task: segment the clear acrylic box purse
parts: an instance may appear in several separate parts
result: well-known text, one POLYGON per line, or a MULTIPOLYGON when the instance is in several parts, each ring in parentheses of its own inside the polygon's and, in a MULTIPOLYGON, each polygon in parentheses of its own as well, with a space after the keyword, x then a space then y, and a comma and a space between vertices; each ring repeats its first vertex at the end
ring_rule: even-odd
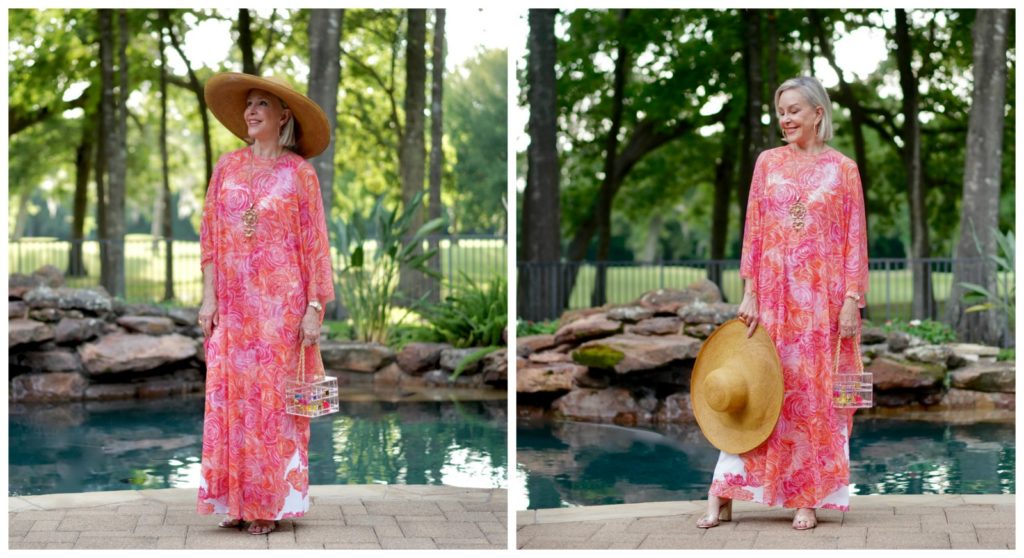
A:
POLYGON ((833 405, 837 408, 870 408, 873 404, 873 377, 872 373, 864 371, 861 359, 858 354, 856 360, 859 369, 854 371, 846 370, 839 370, 839 358, 841 343, 841 337, 835 350, 835 364, 833 368, 834 377, 833 382, 833 405))
MULTIPOLYGON (((305 357, 306 347, 300 347, 299 370, 298 380, 291 380, 286 383, 286 413, 293 415, 313 418, 337 412, 338 408, 338 388, 337 379, 324 375, 318 379, 307 380, 306 376, 305 357)), ((320 356, 319 347, 316 347, 316 355, 320 356)))

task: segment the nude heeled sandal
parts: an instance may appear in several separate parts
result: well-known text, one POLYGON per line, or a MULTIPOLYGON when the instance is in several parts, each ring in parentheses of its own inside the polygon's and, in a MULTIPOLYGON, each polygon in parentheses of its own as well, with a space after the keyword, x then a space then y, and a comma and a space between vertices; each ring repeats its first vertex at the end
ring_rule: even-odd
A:
POLYGON ((700 518, 696 525, 699 528, 706 529, 718 526, 722 521, 727 522, 731 521, 732 515, 732 507, 733 499, 728 499, 724 503, 720 502, 717 517, 706 515, 700 518))

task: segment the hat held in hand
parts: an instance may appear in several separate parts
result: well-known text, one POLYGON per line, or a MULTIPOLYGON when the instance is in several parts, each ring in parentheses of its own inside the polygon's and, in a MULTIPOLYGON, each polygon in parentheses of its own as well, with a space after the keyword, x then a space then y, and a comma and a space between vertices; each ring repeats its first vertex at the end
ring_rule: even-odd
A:
POLYGON ((739 454, 752 450, 765 441, 774 429, 782 408, 784 385, 781 363, 774 343, 764 328, 758 324, 753 337, 747 338, 748 327, 738 318, 723 323, 704 343, 697 357, 691 376, 691 399, 694 415, 705 437, 717 448, 728 453, 739 454))

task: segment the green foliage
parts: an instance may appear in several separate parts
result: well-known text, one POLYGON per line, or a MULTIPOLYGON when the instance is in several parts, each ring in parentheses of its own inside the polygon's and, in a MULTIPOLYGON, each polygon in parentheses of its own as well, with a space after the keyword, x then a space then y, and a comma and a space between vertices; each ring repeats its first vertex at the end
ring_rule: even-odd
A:
POLYGON ((440 340, 458 347, 491 346, 495 347, 503 345, 503 334, 507 324, 507 280, 503 275, 495 276, 488 284, 479 284, 463 274, 464 284, 458 287, 443 302, 425 307, 423 314, 440 340))
POLYGON ((589 367, 600 368, 612 368, 624 359, 624 353, 613 348, 599 345, 595 346, 576 349, 572 354, 572 358, 575 362, 589 367))
MULTIPOLYGON (((938 344, 955 342, 956 338, 955 333, 949 325, 932 320, 912 320, 908 322, 900 319, 894 319, 886 322, 880 326, 886 333, 894 331, 901 331, 918 337, 931 344, 938 344)), ((864 322, 870 326, 870 322, 864 322)))
POLYGON ((553 334, 558 330, 559 326, 558 320, 542 321, 537 322, 522 320, 517 320, 517 336, 521 337, 535 335, 553 334))
MULTIPOLYGON (((417 230, 412 230, 412 218, 420 210, 423 192, 417 194, 409 204, 400 211, 385 209, 383 197, 378 198, 367 221, 357 218, 347 222, 339 220, 337 226, 338 245, 342 261, 338 283, 342 302, 351 315, 356 338, 363 341, 387 343, 392 321, 392 313, 397 310, 395 298, 398 293, 399 270, 404 267, 416 270, 434 277, 439 275, 426 265, 437 250, 429 250, 421 253, 416 251, 426 237, 444 226, 443 218, 429 221, 417 230)), ((423 301, 414 301, 409 308, 415 308, 423 301)), ((404 316, 394 321, 401 323, 404 316)))
POLYGON ((1004 361, 1015 361, 1015 348, 1004 348, 999 350, 999 352, 996 357, 996 360, 1001 362, 1004 361))
MULTIPOLYGON (((1005 234, 995 228, 993 231, 999 251, 995 254, 989 254, 988 258, 997 266, 996 292, 992 292, 984 286, 968 282, 963 282, 959 285, 967 291, 963 297, 963 301, 973 305, 965 309, 965 312, 977 312, 995 310, 1004 312, 1012 330, 1015 322, 1015 287, 1012 281, 999 282, 998 277, 1015 277, 1015 237, 1013 231, 1009 230, 1005 234)), ((980 244, 977 251, 982 252, 980 244)), ((975 237, 976 245, 979 240, 975 237)))

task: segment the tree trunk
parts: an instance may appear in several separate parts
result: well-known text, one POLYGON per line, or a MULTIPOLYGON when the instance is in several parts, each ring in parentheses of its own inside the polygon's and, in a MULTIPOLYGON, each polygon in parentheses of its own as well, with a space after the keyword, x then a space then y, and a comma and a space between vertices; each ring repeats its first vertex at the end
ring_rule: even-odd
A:
MULTIPOLYGON (((108 95, 106 78, 102 78, 101 87, 101 98, 96 116, 97 120, 97 138, 95 150, 95 157, 94 174, 96 185, 97 236, 99 248, 100 274, 100 284, 105 287, 110 283, 107 277, 110 268, 107 263, 108 255, 108 243, 109 235, 107 223, 107 195, 106 180, 107 166, 106 162, 108 119, 111 119, 112 109, 108 105, 108 95)), ((103 16, 101 12, 100 19, 100 40, 101 70, 104 51, 109 51, 111 47, 109 32, 104 33, 103 16)), ((109 14, 106 28, 109 30, 109 14)))
POLYGON ((745 44, 744 53, 744 65, 746 77, 746 106, 744 119, 741 170, 740 179, 738 183, 738 200, 740 204, 740 239, 743 235, 750 185, 752 179, 756 160, 764 145, 763 125, 761 119, 764 104, 763 95, 763 81, 762 77, 760 28, 761 10, 747 9, 742 12, 743 16, 745 44))
POLYGON ((930 251, 924 199, 925 195, 922 173, 920 151, 920 126, 918 118, 918 98, 917 79, 911 67, 912 51, 906 10, 896 9, 896 20, 897 63, 900 73, 900 82, 903 95, 902 112, 904 120, 901 133, 903 142, 902 157, 907 180, 910 212, 912 245, 911 254, 913 300, 912 305, 912 317, 916 319, 935 318, 935 308, 929 264, 924 260, 930 256, 930 251))
MULTIPOLYGON (((423 192, 425 175, 424 117, 425 105, 426 63, 425 59, 426 9, 408 9, 407 14, 406 83, 404 103, 405 124, 400 151, 400 169, 403 203, 407 207, 416 195, 423 192)), ((412 269, 402 268, 399 289, 407 300, 417 300, 423 292, 421 279, 422 275, 412 269)), ((423 223, 423 211, 422 206, 410 221, 410 232, 418 230, 423 223)), ((415 253, 422 251, 417 247, 415 253)))
MULTIPOLYGON (((606 184, 611 182, 616 173, 615 167, 618 154, 619 136, 622 124, 625 82, 630 69, 630 54, 624 43, 625 32, 624 25, 629 15, 629 9, 619 10, 619 38, 616 55, 613 83, 611 122, 605 146, 604 178, 601 190, 606 191, 606 184)), ((613 196, 602 195, 598 197, 596 210, 598 242, 596 256, 595 282, 591 298, 591 307, 604 306, 607 296, 607 269, 605 265, 609 258, 611 229, 611 217, 613 196)))
POLYGON ((643 248, 642 248, 639 261, 646 263, 655 263, 661 260, 658 248, 660 243, 660 232, 664 221, 663 214, 659 212, 654 212, 650 217, 648 221, 647 231, 643 248))
POLYGON ((95 130, 89 124, 88 116, 83 119, 82 138, 76 150, 76 183, 74 196, 73 215, 71 230, 71 242, 67 275, 71 277, 83 277, 87 276, 83 255, 84 229, 88 198, 89 177, 91 170, 92 155, 94 147, 95 130))
POLYGON ((204 184, 204 193, 212 176, 213 164, 213 157, 209 118, 204 93, 204 89, 193 69, 190 61, 181 47, 173 29, 168 28, 168 34, 172 46, 182 59, 186 67, 189 79, 188 87, 196 96, 203 129, 203 136, 206 174, 204 184))
POLYGON ((774 90, 781 85, 778 68, 778 47, 779 43, 778 30, 778 9, 766 9, 767 35, 767 42, 765 46, 767 51, 766 64, 764 99, 768 100, 770 121, 769 130, 764 135, 766 149, 778 144, 778 138, 780 129, 777 114, 774 108, 774 90))
MULTIPOLYGON (((238 16, 239 48, 242 55, 243 74, 258 75, 256 67, 253 46, 253 41, 251 29, 251 15, 248 9, 239 9, 238 16)), ((311 14, 311 27, 313 17, 311 14)))
POLYGON ((161 67, 160 72, 160 90, 161 108, 160 131, 160 145, 162 180, 161 198, 162 202, 162 234, 165 244, 165 256, 164 301, 172 301, 175 297, 174 289, 173 246, 173 223, 172 196, 170 188, 167 137, 167 78, 164 34, 169 24, 166 10, 160 10, 159 15, 160 19, 159 50, 161 67))
MULTIPOLYGON (((435 19, 432 58, 431 103, 431 134, 429 168, 429 219, 433 220, 441 217, 442 212, 441 191, 442 170, 444 162, 442 145, 443 139, 443 84, 445 60, 445 9, 435 9, 435 19)), ((441 268, 438 235, 431 235, 430 248, 439 252, 430 260, 430 267, 440 274, 441 268)), ((441 285, 440 280, 431 280, 430 299, 435 302, 440 301, 441 285)))
MULTIPOLYGON (((715 193, 713 205, 710 256, 711 262, 707 269, 707 278, 718 285, 724 296, 724 291, 722 281, 722 268, 716 263, 725 259, 728 236, 728 223, 730 199, 734 185, 737 148, 737 133, 727 127, 722 136, 722 154, 716 167, 715 182, 715 193)), ((728 113, 731 109, 731 105, 727 104, 723 108, 725 116, 723 121, 728 122, 728 113)))
POLYGON ((527 265, 520 268, 518 290, 519 316, 532 321, 556 318, 567 304, 568 298, 563 296, 561 253, 559 163, 557 148, 557 84, 555 70, 557 44, 554 32, 554 27, 557 10, 545 9, 531 9, 528 14, 529 24, 527 74, 527 98, 530 110, 528 124, 530 140, 527 153, 528 166, 526 187, 524 192, 520 234, 522 243, 519 260, 527 265))
POLYGON ((997 269, 988 257, 998 252, 992 224, 998 224, 1002 164, 1005 99, 1007 84, 1007 38, 1010 12, 1002 10, 978 10, 973 29, 973 70, 974 84, 968 127, 959 240, 955 257, 961 261, 954 269, 953 287, 946 311, 946 320, 956 327, 958 339, 989 344, 1009 345, 1014 340, 1003 308, 983 312, 964 313, 962 281, 982 285, 992 293, 999 292, 997 269))
MULTIPOLYGON (((337 126, 337 104, 340 76, 340 41, 344 18, 344 9, 316 10, 310 12, 309 34, 310 54, 309 95, 311 99, 321 106, 327 116, 330 132, 330 141, 325 151, 312 160, 319 181, 325 214, 329 224, 333 200, 333 193, 335 166, 335 133, 337 126)), ((340 302, 341 298, 336 291, 335 301, 328 305, 327 313, 335 319, 343 319, 345 312, 340 302)))
POLYGON ((128 74, 127 45, 129 35, 126 10, 120 9, 118 13, 119 30, 118 39, 119 65, 118 63, 119 91, 115 103, 114 119, 116 132, 111 135, 113 149, 108 153, 109 163, 109 203, 108 208, 109 218, 111 275, 110 294, 122 298, 126 297, 125 268, 125 217, 127 154, 127 103, 129 86, 128 74))
POLYGON ((113 54, 114 48, 113 39, 112 10, 102 8, 99 12, 101 39, 100 56, 101 60, 102 98, 103 137, 104 169, 107 175, 107 189, 103 217, 105 221, 105 234, 102 242, 106 249, 101 251, 103 258, 101 263, 103 270, 101 275, 103 287, 111 294, 115 294, 116 272, 114 241, 116 237, 116 195, 114 191, 117 187, 117 164, 115 160, 119 145, 118 137, 119 129, 116 120, 116 102, 114 94, 115 83, 113 54))

